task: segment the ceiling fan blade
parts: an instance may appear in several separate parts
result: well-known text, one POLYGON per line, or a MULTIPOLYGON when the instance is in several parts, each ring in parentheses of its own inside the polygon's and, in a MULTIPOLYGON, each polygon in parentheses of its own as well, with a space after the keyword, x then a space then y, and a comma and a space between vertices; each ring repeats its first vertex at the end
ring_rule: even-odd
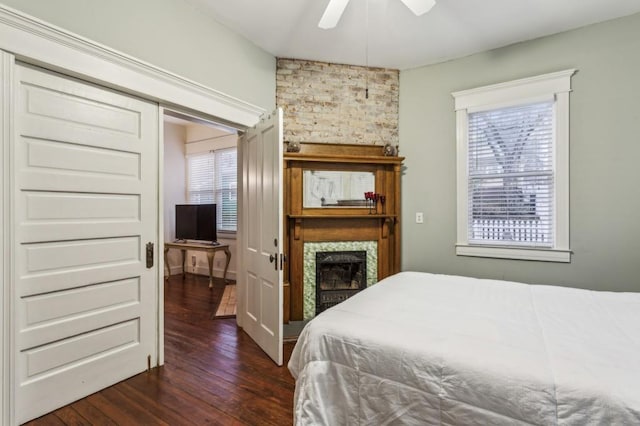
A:
POLYGON ((401 0, 415 15, 419 16, 431 10, 436 3, 436 0, 401 0))
POLYGON ((340 19, 349 0, 330 0, 324 13, 320 20, 318 26, 323 29, 330 29, 335 27, 340 19))

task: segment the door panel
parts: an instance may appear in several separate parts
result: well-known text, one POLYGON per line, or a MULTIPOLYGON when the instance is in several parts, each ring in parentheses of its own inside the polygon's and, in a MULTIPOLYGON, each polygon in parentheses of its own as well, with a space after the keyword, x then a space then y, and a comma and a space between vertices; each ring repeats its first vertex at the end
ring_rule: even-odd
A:
POLYGON ((242 293, 244 298, 241 304, 242 325, 245 330, 278 365, 282 365, 283 275, 280 260, 282 253, 282 119, 282 110, 278 110, 261 121, 254 129, 250 129, 240 141, 242 157, 242 187, 243 201, 240 249, 242 253, 241 279, 246 287, 242 293))
POLYGON ((247 275, 247 291, 246 298, 247 302, 246 307, 246 313, 249 318, 251 322, 258 322, 260 315, 260 295, 259 291, 260 287, 258 283, 259 281, 258 277, 254 274, 248 271, 246 277, 247 275))
POLYGON ((15 206, 14 211, 15 241, 16 373, 15 396, 17 421, 24 422, 145 370, 148 356, 156 363, 156 298, 157 266, 147 269, 145 261, 145 243, 157 241, 157 177, 158 109, 156 105, 86 83, 28 66, 16 65, 15 94, 15 206))
MULTIPOLYGON (((70 90, 66 82, 53 83, 45 76, 34 76, 29 82, 22 87, 26 95, 25 112, 29 114, 28 121, 36 117, 50 118, 52 127, 86 126, 86 129, 98 128, 102 131, 120 133, 135 136, 140 132, 140 113, 111 104, 108 93, 104 96, 93 96, 89 99, 85 97, 85 92, 81 89, 77 91, 70 90), (104 101, 110 104, 100 103, 104 101)), ((50 129, 46 134, 50 134, 50 129)))
POLYGON ((23 342, 26 346, 34 347, 48 341, 63 339, 67 336, 81 334, 110 324, 113 318, 118 317, 121 321, 125 321, 135 313, 136 305, 140 305, 140 279, 134 278, 114 282, 99 284, 41 295, 32 296, 24 298, 24 310, 21 317, 17 319, 21 329, 23 342))
POLYGON ((273 302, 278 300, 278 283, 263 279, 260 286, 260 303, 261 301, 260 311, 262 314, 262 329, 271 336, 276 336, 278 332, 278 329, 282 322, 277 310, 272 307, 273 302))
POLYGON ((115 193, 125 185, 130 185, 135 190, 130 192, 138 192, 141 188, 141 154, 134 152, 123 152, 89 146, 83 146, 73 143, 68 143, 58 140, 49 140, 45 141, 22 135, 20 139, 21 150, 16 153, 19 170, 19 177, 26 187, 37 187, 43 190, 59 191, 61 186, 71 191, 90 192, 99 191, 105 193, 115 193))
POLYGON ((73 368, 74 364, 78 364, 98 354, 103 357, 104 352, 116 350, 129 345, 137 344, 140 340, 138 318, 126 322, 68 338, 24 351, 26 374, 20 381, 37 380, 38 376, 53 372, 62 367, 73 368))
MULTIPOLYGON (((249 215, 254 216, 259 211, 258 196, 259 174, 261 171, 259 145, 258 134, 250 131, 246 136, 245 142, 243 145, 243 155, 246 162, 243 171, 246 181, 247 188, 245 194, 246 198, 245 209, 249 215)), ((257 253, 259 246, 259 238, 260 220, 245 221, 248 232, 246 233, 247 239, 247 248, 253 254, 257 253)))
POLYGON ((23 233, 24 242, 48 240, 58 240, 70 238, 81 239, 95 237, 107 237, 121 232, 135 234, 140 221, 140 196, 129 194, 93 194, 66 192, 47 192, 23 191, 20 195, 26 210, 26 219, 21 225, 23 233))

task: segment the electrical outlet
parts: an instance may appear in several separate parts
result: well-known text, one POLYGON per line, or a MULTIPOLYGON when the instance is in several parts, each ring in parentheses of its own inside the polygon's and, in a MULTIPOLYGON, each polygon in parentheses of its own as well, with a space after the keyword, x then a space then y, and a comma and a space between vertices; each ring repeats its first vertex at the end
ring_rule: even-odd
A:
POLYGON ((416 212, 416 216, 415 219, 416 223, 421 224, 425 221, 424 220, 423 212, 416 212))

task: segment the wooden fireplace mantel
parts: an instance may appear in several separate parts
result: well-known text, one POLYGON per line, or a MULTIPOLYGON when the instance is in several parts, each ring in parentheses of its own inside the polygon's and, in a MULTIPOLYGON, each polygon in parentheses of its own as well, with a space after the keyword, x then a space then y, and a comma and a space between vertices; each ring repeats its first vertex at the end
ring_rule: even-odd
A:
POLYGON ((284 314, 285 322, 303 319, 303 300, 304 246, 305 242, 377 241, 378 261, 378 280, 400 271, 400 216, 401 194, 400 185, 403 157, 383 155, 383 146, 368 145, 301 143, 299 152, 284 152, 284 216, 285 249, 288 261, 284 273, 284 314), (303 174, 305 170, 368 171, 375 174, 375 192, 386 196, 384 207, 378 202, 374 210, 363 207, 333 207, 303 208, 303 174))

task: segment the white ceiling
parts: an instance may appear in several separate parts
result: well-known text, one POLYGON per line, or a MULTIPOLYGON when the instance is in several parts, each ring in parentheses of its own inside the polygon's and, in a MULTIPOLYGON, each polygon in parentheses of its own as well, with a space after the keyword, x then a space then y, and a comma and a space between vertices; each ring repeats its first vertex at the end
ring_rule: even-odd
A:
POLYGON ((336 28, 328 30, 318 29, 317 24, 329 0, 185 0, 273 55, 278 57, 315 60, 336 63, 406 69, 439 62, 607 20, 640 12, 640 0, 438 0, 434 8, 427 14, 417 17, 399 0, 369 0, 367 20, 367 0, 351 0, 336 28))

